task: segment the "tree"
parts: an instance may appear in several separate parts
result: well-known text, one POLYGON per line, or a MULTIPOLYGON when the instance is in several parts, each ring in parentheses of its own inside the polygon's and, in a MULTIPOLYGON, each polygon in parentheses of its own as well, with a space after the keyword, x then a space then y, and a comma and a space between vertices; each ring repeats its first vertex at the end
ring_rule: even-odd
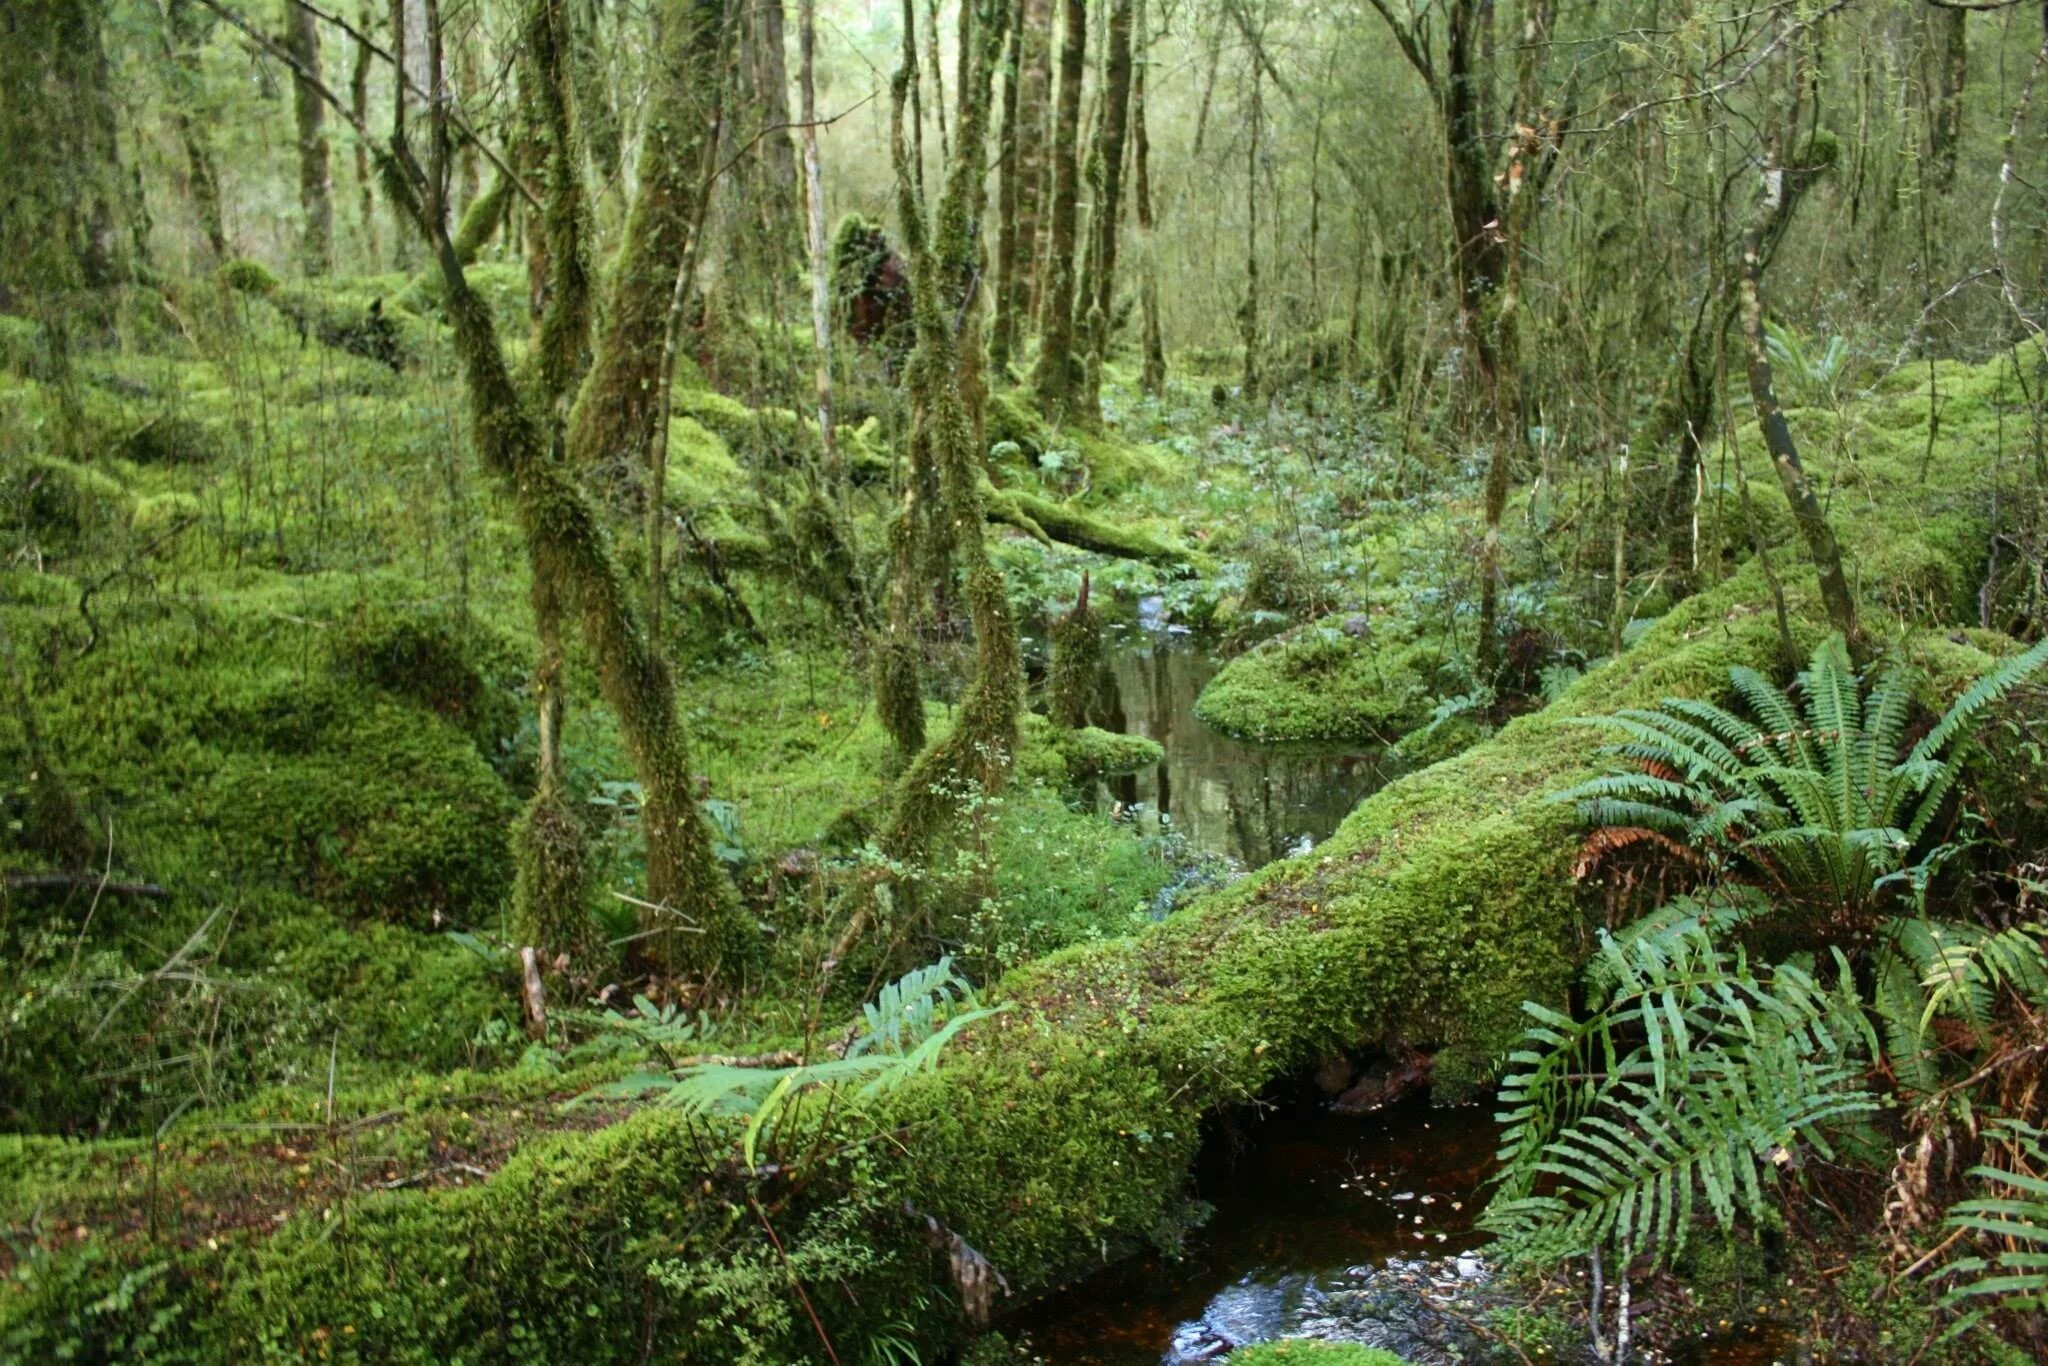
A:
POLYGON ((1132 0, 1113 0, 1107 23, 1107 48, 1102 96, 1101 191, 1090 220, 1094 236, 1093 297, 1085 301, 1087 361, 1083 373, 1084 389, 1080 405, 1092 421, 1099 418, 1101 366, 1107 347, 1114 307, 1115 271, 1121 219, 1121 194, 1132 85, 1132 0))
POLYGON ((1056 421, 1067 413, 1074 399, 1077 383, 1074 347, 1075 257, 1080 181, 1077 151, 1080 134, 1082 85, 1085 73, 1086 17, 1084 0, 1061 0, 1064 29, 1059 64, 1059 88, 1051 155, 1053 180, 1047 255, 1048 275, 1039 317, 1040 349, 1031 381, 1038 401, 1047 417, 1056 421))
MULTIPOLYGON (((308 275, 325 275, 333 265, 333 216, 328 144, 325 129, 325 101, 307 78, 294 79, 294 104, 302 222, 300 252, 301 265, 308 275)), ((321 46, 317 21, 311 9, 299 0, 285 0, 285 48, 292 56, 296 69, 318 74, 321 70, 321 46)))

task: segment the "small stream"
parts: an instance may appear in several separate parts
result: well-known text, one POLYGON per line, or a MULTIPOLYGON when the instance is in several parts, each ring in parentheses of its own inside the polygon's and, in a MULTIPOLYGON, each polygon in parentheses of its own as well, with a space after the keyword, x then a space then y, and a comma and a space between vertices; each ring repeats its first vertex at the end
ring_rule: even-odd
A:
POLYGON ((1418 1098, 1370 1116, 1346 1118, 1311 1100, 1287 1105, 1211 1136, 1196 1176, 1196 1190, 1214 1212, 1177 1261, 1150 1254, 1119 1263, 1025 1309, 1007 1329, 1047 1361, 1078 1366, 1174 1366, 1221 1359, 1230 1347, 1294 1335, 1380 1346, 1419 1361, 1439 1360, 1461 1331, 1454 1316, 1433 1311, 1433 1303, 1454 1309, 1482 1293, 1488 1270, 1476 1254, 1484 1239, 1471 1231, 1495 1145, 1495 1128, 1485 1107, 1435 1108, 1418 1098))
MULTIPOLYGON (((1434 1108, 1417 1098, 1364 1117, 1339 1115, 1315 1096, 1216 1119, 1196 1175, 1196 1192, 1214 1211, 1177 1260, 1148 1255, 1118 1263, 1021 1311, 1005 1328, 1049 1362, 1087 1366, 1151 1366, 1221 1360, 1231 1347, 1286 1336, 1312 1336, 1385 1347, 1427 1362, 1457 1332, 1453 1318, 1431 1312, 1432 1302, 1455 1306, 1481 1291, 1487 1275, 1472 1228, 1495 1145, 1495 1128, 1485 1107, 1434 1108)), ((1247 871, 1325 840, 1357 804, 1401 771, 1367 745, 1263 746, 1222 736, 1195 719, 1195 699, 1221 663, 1201 639, 1141 616, 1111 627, 1110 670, 1116 687, 1105 727, 1157 740, 1166 754, 1153 769, 1106 784, 1101 803, 1152 827, 1173 829, 1199 853, 1225 856, 1247 871)))

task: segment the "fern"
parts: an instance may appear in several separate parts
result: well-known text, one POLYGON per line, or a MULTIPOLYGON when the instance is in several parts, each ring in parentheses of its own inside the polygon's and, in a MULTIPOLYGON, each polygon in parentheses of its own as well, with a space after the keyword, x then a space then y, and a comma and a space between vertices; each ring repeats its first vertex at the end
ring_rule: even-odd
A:
MULTIPOLYGON (((1851 987, 1826 988, 1796 963, 1754 969, 1741 949, 1722 949, 1697 911, 1638 928, 1625 939, 1605 935, 1587 975, 1597 1004, 1582 1022, 1530 1002, 1532 1020, 1502 1090, 1502 1171, 1482 1223, 1500 1236, 1502 1255, 1537 1262, 1618 1250, 1622 1265, 1643 1254, 1663 1263, 1681 1251, 1702 1204, 1720 1226, 1768 1217, 1767 1192, 1800 1143, 1826 1152, 1825 1125, 1877 1108, 1877 1099, 1859 1086, 1860 1060, 1876 1046, 1851 987)), ((1846 962, 1834 965, 1847 983, 1846 962)))
POLYGON ((1960 775, 1967 736, 1984 710, 2048 661, 2048 640, 2014 657, 1974 681, 1909 751, 1904 742, 1912 708, 1912 678, 1903 668, 1886 669, 1865 692, 1839 636, 1820 645, 1798 677, 1797 698, 1750 668, 1734 668, 1729 677, 1740 711, 1697 699, 1667 699, 1657 707, 1579 720, 1617 736, 1606 752, 1619 768, 1558 795, 1577 804, 1589 826, 1642 828, 1686 840, 1717 865, 1737 869, 1787 898, 1848 922, 1864 918, 1910 867, 1960 775))
POLYGON ((2004 1194, 1961 1201, 1949 1212, 1949 1225, 2005 1244, 1989 1256, 1971 1256, 1955 1262, 1949 1270, 1958 1279, 1944 1302, 1952 1309, 1975 1310, 1965 1324, 1992 1308, 2031 1314, 2048 1308, 2048 1181, 2031 1173, 2048 1168, 2048 1134, 2031 1125, 2009 1120, 1993 1136, 2009 1144, 2028 1172, 1981 1165, 1971 1170, 1971 1178, 2003 1189, 2004 1194))
POLYGON ((655 1104, 697 1116, 720 1114, 746 1116, 741 1148, 749 1170, 757 1167, 762 1138, 809 1094, 826 1091, 855 1108, 892 1090, 916 1074, 932 1068, 947 1045, 968 1026, 1008 1008, 978 1006, 970 984, 956 972, 948 955, 889 984, 863 1010, 865 1031, 846 1048, 844 1056, 779 1067, 756 1067, 722 1063, 691 1064, 660 1071, 642 1071, 592 1090, 577 1098, 651 1098, 655 1104))

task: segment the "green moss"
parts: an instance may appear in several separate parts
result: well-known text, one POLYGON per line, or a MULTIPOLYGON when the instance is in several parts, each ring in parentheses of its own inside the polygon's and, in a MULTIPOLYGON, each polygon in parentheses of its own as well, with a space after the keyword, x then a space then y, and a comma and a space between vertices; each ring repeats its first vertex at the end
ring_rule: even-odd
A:
POLYGON ((90 546, 110 531, 125 525, 129 512, 128 493, 121 483, 94 468, 51 457, 32 456, 8 461, 0 473, 0 521, 45 553, 72 553, 90 546))
POLYGON ((1240 1348, 1228 1354, 1227 1361, 1236 1366, 1397 1366, 1405 1360, 1395 1353, 1353 1344, 1330 1343, 1301 1339, 1291 1339, 1240 1348))
POLYGON ((1269 742, 1323 739, 1392 740, 1426 721, 1440 691, 1449 686, 1443 653, 1435 644, 1415 642, 1380 643, 1368 629, 1353 633, 1351 620, 1329 618, 1265 642, 1230 662, 1205 686, 1196 703, 1197 718, 1224 732, 1269 742))

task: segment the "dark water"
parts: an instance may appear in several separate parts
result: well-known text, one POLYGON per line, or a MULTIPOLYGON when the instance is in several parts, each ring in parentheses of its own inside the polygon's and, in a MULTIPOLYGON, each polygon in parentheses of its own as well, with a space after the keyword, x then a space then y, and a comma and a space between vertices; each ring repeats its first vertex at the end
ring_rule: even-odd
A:
POLYGON ((1135 806, 1141 822, 1170 824, 1199 851, 1225 855, 1252 869, 1329 835, 1353 808, 1396 773, 1378 748, 1358 745, 1266 746, 1236 740, 1205 727, 1193 714, 1196 697, 1221 664, 1198 639, 1131 623, 1114 627, 1110 660, 1116 700, 1104 728, 1150 737, 1166 749, 1164 761, 1152 770, 1109 783, 1109 799, 1135 806))
POLYGON ((1350 1282, 1354 1268, 1383 1265, 1387 1258, 1449 1258, 1484 1244, 1472 1228, 1495 1145, 1495 1128, 1485 1107, 1437 1108, 1413 1099, 1371 1116, 1345 1117, 1314 1104, 1293 1105, 1214 1136, 1206 1148, 1196 1187, 1215 1212, 1178 1261, 1149 1255, 1121 1262, 1027 1308, 1004 1328, 1049 1361, 1078 1366, 1158 1366, 1183 1325, 1203 1320, 1243 1343, 1300 1332, 1328 1293, 1350 1282))

